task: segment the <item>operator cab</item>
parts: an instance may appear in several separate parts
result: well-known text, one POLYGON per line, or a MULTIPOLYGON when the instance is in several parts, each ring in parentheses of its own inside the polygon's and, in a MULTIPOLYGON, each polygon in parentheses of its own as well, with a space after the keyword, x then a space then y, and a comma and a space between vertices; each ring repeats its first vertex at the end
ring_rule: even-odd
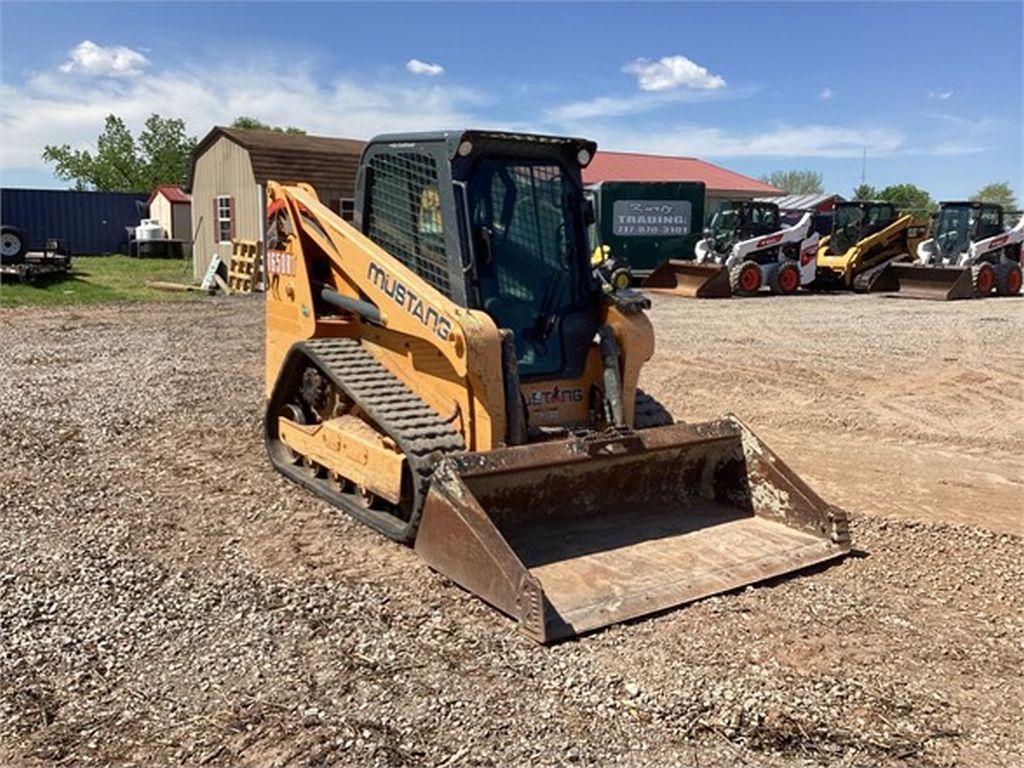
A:
POLYGON ((874 201, 850 201, 836 203, 829 251, 838 254, 844 253, 862 240, 890 226, 899 217, 893 203, 874 201))
POLYGON ((777 204, 771 203, 744 201, 727 201, 722 203, 719 209, 712 218, 704 235, 713 239, 716 252, 725 253, 737 242, 777 232, 781 227, 780 213, 777 204))
POLYGON ((990 203, 970 202, 943 202, 935 219, 934 238, 935 246, 940 256, 954 256, 967 250, 972 241, 979 241, 1001 234, 1004 230, 1002 206, 990 203))
POLYGON ((518 369, 522 380, 578 377, 583 369, 589 344, 598 327, 600 290, 591 269, 586 227, 593 219, 582 188, 581 169, 591 161, 597 145, 582 139, 475 131, 380 136, 368 143, 360 168, 355 223, 370 238, 459 305, 487 312, 499 327, 514 332, 518 369))

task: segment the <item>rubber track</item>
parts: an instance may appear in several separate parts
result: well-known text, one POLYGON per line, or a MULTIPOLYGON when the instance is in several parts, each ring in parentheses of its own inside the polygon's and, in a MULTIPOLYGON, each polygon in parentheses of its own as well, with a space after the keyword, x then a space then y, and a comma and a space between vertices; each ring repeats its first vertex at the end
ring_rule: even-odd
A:
MULTIPOLYGON (((411 542, 414 538, 429 486, 430 478, 439 455, 465 449, 461 434, 408 388, 369 353, 358 340, 345 338, 311 340, 294 345, 292 354, 300 353, 319 369, 334 385, 360 408, 379 431, 391 438, 405 457, 412 474, 413 494, 408 521, 403 521, 387 513, 369 512, 355 501, 347 501, 346 495, 333 492, 326 479, 307 482, 307 477, 300 482, 386 535, 401 541, 411 542), (395 525, 378 524, 381 513, 395 518, 395 525)), ((279 466, 291 478, 292 473, 279 466)))
POLYGON ((851 286, 854 291, 860 293, 870 293, 875 280, 881 272, 891 264, 895 263, 910 262, 906 254, 899 254, 888 259, 875 266, 861 272, 854 277, 851 286))

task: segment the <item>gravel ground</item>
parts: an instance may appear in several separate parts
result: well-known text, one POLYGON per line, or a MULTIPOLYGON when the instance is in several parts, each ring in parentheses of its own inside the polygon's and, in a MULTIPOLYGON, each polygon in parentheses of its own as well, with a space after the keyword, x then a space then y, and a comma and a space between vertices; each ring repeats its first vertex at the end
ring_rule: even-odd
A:
POLYGON ((261 447, 262 314, 258 300, 212 300, 201 305, 140 304, 62 311, 0 311, 0 730, 0 763, 26 765, 245 765, 1016 766, 1023 764, 1024 545, 1013 529, 1020 516, 1020 463, 994 464, 968 490, 894 480, 886 493, 792 452, 797 445, 839 446, 857 470, 894 457, 955 453, 958 430, 975 440, 959 452, 974 462, 987 450, 1020 452, 1019 384, 1020 303, 1009 300, 937 306, 859 296, 789 300, 655 303, 661 349, 642 382, 680 413, 712 416, 744 394, 748 408, 732 407, 823 492, 851 510, 858 554, 834 565, 547 648, 533 645, 508 621, 420 564, 411 551, 384 540, 288 483, 270 469, 261 447), (980 384, 1009 402, 1000 422, 985 414, 974 431, 950 420, 972 416, 942 372, 945 358, 976 360, 980 384), (872 398, 872 387, 901 394, 922 365, 942 383, 892 407, 888 398, 872 398), (768 398, 803 391, 799 419, 771 409, 768 398), (841 335, 796 345, 780 330, 829 329, 841 335), (742 336, 756 327, 776 329, 760 341, 742 336), (979 498, 1014 508, 963 507, 979 498), (859 333, 834 318, 856 316, 859 333), (837 418, 835 402, 858 405, 837 418))

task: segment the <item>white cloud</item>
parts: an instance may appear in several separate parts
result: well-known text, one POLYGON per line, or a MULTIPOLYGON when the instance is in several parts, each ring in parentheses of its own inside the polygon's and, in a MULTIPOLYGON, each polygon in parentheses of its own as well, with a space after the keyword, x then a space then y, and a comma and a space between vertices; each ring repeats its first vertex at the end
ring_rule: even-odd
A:
POLYGON ((955 156, 960 155, 975 154, 988 151, 992 148, 982 143, 968 140, 947 140, 915 150, 909 150, 907 154, 917 154, 937 156, 955 156))
POLYGON ((904 146, 904 136, 891 128, 853 128, 812 124, 796 126, 781 126, 762 131, 732 131, 716 127, 695 125, 666 128, 653 127, 642 134, 628 129, 593 126, 590 135, 598 140, 601 147, 614 150, 718 158, 743 157, 831 157, 835 158, 860 157, 865 147, 874 156, 893 154, 904 146))
POLYGON ((819 95, 819 99, 824 101, 831 100, 835 94, 832 88, 828 86, 825 86, 819 95))
POLYGON ((145 78, 98 79, 72 82, 58 72, 39 73, 22 85, 0 84, 0 142, 3 148, 2 166, 10 168, 46 168, 40 157, 44 145, 68 143, 74 147, 92 148, 107 113, 121 116, 132 130, 137 132, 151 113, 186 117, 188 132, 201 137, 215 124, 227 124, 239 115, 250 115, 271 124, 295 124, 314 134, 366 138, 380 132, 417 131, 462 124, 487 124, 475 113, 485 98, 471 89, 436 84, 407 86, 373 80, 340 79, 321 83, 304 63, 298 62, 268 70, 257 61, 214 67, 198 65, 151 73, 145 78))
POLYGON ((434 76, 438 76, 444 73, 444 67, 436 63, 430 63, 414 58, 406 61, 406 69, 411 73, 417 75, 434 76))
POLYGON ((641 57, 623 66, 622 71, 636 76, 639 87, 644 91, 665 91, 680 88, 710 90, 725 87, 726 81, 720 76, 712 74, 704 67, 681 55, 663 57, 655 62, 641 57))
POLYGON ((92 76, 111 77, 132 77, 140 75, 150 63, 144 54, 124 46, 101 46, 89 40, 85 40, 70 51, 68 60, 59 66, 63 73, 79 73, 92 76))
POLYGON ((644 133, 617 126, 592 125, 587 135, 597 140, 600 146, 609 150, 715 158, 767 157, 772 158, 860 158, 865 148, 872 157, 903 156, 946 156, 975 154, 989 149, 984 144, 972 141, 937 141, 924 145, 910 145, 902 131, 889 127, 849 127, 817 124, 777 126, 766 130, 737 131, 711 126, 688 125, 680 126, 652 126, 644 133))
POLYGON ((736 89, 708 90, 681 90, 662 92, 646 92, 623 95, 602 96, 591 99, 558 105, 547 110, 546 115, 548 120, 556 122, 568 122, 599 118, 635 115, 675 104, 729 100, 745 98, 754 94, 758 90, 755 86, 736 89))
POLYGON ((930 91, 928 94, 928 98, 932 99, 943 100, 943 101, 948 100, 954 95, 954 91, 951 90, 947 91, 930 91))

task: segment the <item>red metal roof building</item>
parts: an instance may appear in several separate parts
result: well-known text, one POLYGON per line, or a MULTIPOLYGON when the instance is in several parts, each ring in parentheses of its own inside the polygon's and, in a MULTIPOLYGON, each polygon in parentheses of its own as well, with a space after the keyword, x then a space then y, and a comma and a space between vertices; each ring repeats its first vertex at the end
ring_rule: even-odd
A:
POLYGON ((186 241, 191 241, 191 197, 177 186, 171 185, 159 185, 153 191, 147 204, 149 208, 149 218, 157 220, 164 229, 165 237, 186 241))
POLYGON ((755 179, 696 158, 609 151, 599 150, 590 164, 583 171, 584 184, 594 184, 607 181, 694 181, 703 182, 706 188, 705 215, 709 216, 717 210, 718 202, 725 199, 748 199, 786 194, 781 190, 755 179))
POLYGON ((171 203, 189 203, 191 200, 190 196, 178 187, 173 185, 160 185, 156 187, 151 195, 147 204, 151 204, 158 194, 163 196, 171 203))

